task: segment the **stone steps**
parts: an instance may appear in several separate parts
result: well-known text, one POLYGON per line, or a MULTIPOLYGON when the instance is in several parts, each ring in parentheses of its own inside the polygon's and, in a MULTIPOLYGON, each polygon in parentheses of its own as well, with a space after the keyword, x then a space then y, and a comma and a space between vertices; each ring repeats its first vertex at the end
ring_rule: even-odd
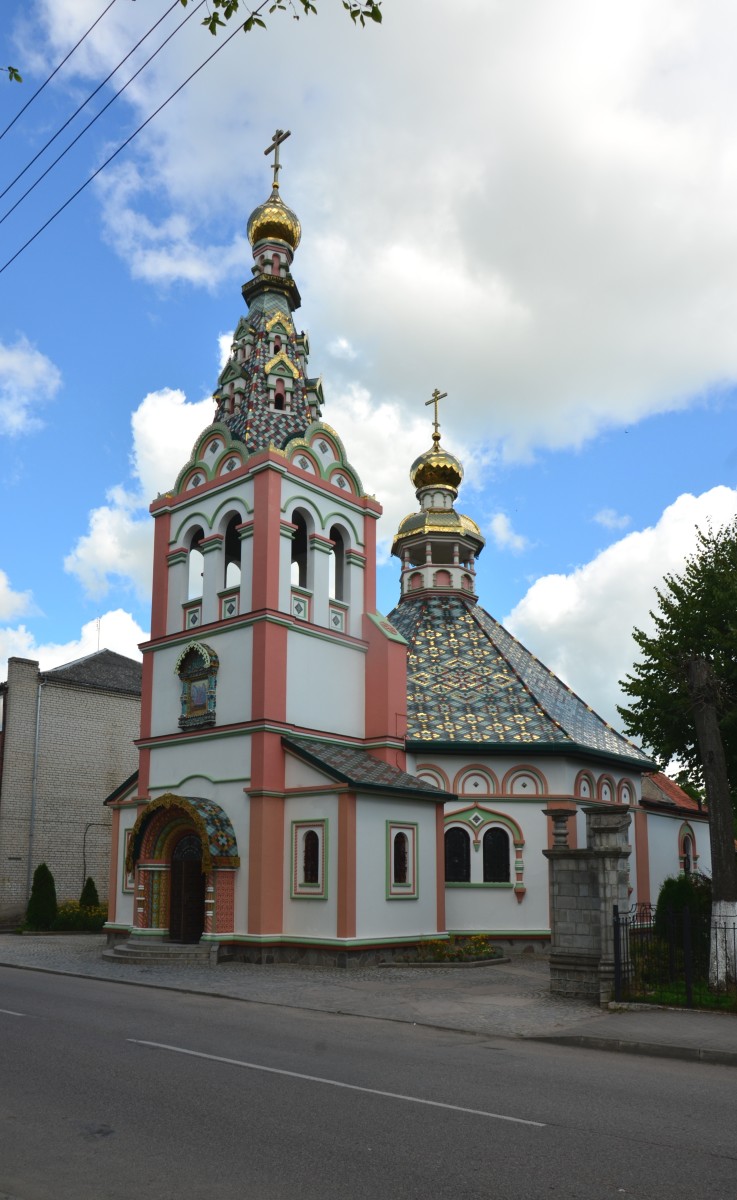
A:
POLYGON ((102 956, 105 961, 119 964, 154 965, 195 965, 206 966, 210 964, 213 947, 208 944, 188 944, 161 942, 152 943, 134 939, 119 943, 113 947, 104 950, 102 956))

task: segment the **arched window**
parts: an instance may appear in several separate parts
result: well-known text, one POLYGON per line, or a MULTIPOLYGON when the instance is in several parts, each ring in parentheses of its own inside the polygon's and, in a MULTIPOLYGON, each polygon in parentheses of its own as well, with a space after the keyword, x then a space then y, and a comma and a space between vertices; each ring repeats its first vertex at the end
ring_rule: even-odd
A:
POLYGON ((336 526, 332 526, 329 532, 329 536, 333 544, 329 567, 329 587, 331 599, 345 600, 345 543, 342 531, 336 526))
POLYGON ((308 537, 307 523, 304 517, 298 510, 292 516, 292 522, 296 527, 292 539, 291 568, 291 580, 292 584, 303 588, 307 588, 307 571, 308 537))
POLYGON ((278 253, 274 253, 272 256, 272 272, 275 276, 280 274, 280 259, 278 253))
POLYGON ((241 522, 240 516, 234 515, 229 521, 225 531, 224 546, 224 587, 229 588, 239 586, 241 581, 241 543, 237 528, 241 522))
POLYGON ((275 409, 282 411, 285 410, 286 403, 285 386, 283 379, 279 378, 275 384, 274 405, 275 409))
POLYGON ((407 836, 404 832, 399 832, 394 836, 393 849, 393 884, 407 884, 409 881, 409 845, 407 836))
POLYGON ((692 839, 688 836, 683 837, 683 854, 682 858, 683 866, 683 873, 688 875, 692 872, 693 866, 693 844, 692 839))
POLYGON ((319 862, 320 846, 318 834, 313 830, 309 830, 304 834, 303 849, 303 884, 319 884, 319 862))
POLYGON ((467 831, 459 827, 452 827, 445 832, 445 881, 452 883, 470 882, 470 838, 467 831))
POLYGON ((280 335, 275 335, 274 342, 274 355, 278 354, 281 350, 282 344, 280 335))
POLYGON ((510 883, 510 843, 507 831, 497 827, 493 827, 484 833, 483 844, 483 879, 485 883, 510 883))
POLYGON ((204 535, 202 528, 197 528, 191 535, 189 541, 188 582, 188 599, 196 599, 201 597, 203 593, 203 583, 204 557, 200 548, 204 535))

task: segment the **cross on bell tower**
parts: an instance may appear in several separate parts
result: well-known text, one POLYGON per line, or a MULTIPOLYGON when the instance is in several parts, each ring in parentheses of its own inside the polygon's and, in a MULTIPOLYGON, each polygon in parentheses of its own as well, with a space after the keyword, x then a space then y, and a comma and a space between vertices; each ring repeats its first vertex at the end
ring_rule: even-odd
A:
POLYGON ((270 145, 263 153, 267 156, 274 152, 273 173, 273 189, 278 191, 279 187, 278 176, 281 166, 279 158, 279 147, 291 134, 290 130, 285 131, 277 128, 270 145))

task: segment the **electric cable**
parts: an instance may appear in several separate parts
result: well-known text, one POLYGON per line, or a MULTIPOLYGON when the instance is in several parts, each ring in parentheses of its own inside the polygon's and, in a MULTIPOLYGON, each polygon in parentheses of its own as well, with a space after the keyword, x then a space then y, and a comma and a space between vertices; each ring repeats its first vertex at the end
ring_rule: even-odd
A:
POLYGON ((82 110, 97 94, 128 59, 172 11, 180 5, 180 0, 175 0, 172 4, 147 32, 139 40, 128 53, 98 86, 87 97, 7 186, 0 193, 1 200, 67 127, 82 110))
POLYGON ((109 0, 111 1, 86 32, 71 49, 47 78, 32 95, 19 111, 16 115, 0 134, 0 141, 38 96, 85 39, 93 30, 100 21, 112 7, 116 0, 109 0))
POLYGON ((19 249, 0 269, 1 275, 69 205, 134 139, 184 88, 233 38, 242 32, 242 28, 239 24, 198 67, 150 115, 76 190, 19 249))
MULTIPOLYGON (((110 99, 42 173, 8 210, 0 218, 0 225, 13 213, 22 202, 65 156, 71 149, 91 127, 149 64, 167 44, 183 27, 208 0, 201 0, 197 4, 149 57, 127 81, 110 99)), ((179 4, 180 0, 175 0, 175 6, 179 4)), ((5 191, 0 196, 5 196, 5 191)))

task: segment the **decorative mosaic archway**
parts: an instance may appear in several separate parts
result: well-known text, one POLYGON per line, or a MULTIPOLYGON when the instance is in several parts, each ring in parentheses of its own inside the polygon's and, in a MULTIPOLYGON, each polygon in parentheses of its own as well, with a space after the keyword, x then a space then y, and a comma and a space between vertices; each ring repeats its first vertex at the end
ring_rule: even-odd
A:
POLYGON ((234 931, 235 874, 240 865, 234 830, 226 812, 211 800, 169 793, 150 802, 139 814, 131 834, 126 859, 126 870, 135 873, 135 927, 168 936, 171 930, 171 871, 173 858, 182 840, 196 835, 201 845, 201 873, 204 877, 204 935, 229 933, 234 931))

